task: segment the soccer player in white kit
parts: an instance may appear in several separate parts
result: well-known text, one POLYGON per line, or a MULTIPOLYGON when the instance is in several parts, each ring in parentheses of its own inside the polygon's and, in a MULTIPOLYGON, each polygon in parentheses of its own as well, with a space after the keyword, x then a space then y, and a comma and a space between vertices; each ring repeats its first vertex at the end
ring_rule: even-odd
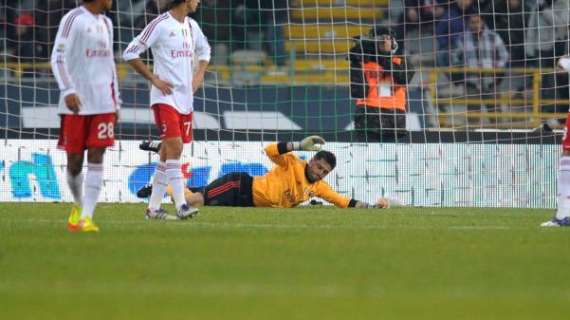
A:
POLYGON ((59 110, 61 123, 58 147, 65 150, 67 154, 67 181, 75 202, 68 220, 68 231, 96 232, 100 229, 93 222, 92 218, 101 189, 103 177, 103 159, 106 148, 114 144, 114 129, 120 104, 116 68, 113 55, 113 28, 111 20, 103 14, 111 8, 113 0, 84 0, 82 5, 72 10, 64 16, 60 22, 51 57, 51 67, 60 89, 59 110), (87 171, 84 178, 82 172, 85 150, 87 150, 87 171))
MULTIPOLYGON (((562 156, 559 161, 558 176, 557 211, 552 219, 541 224, 542 227, 570 227, 570 138, 569 134, 570 126, 570 112, 567 117, 563 140, 562 143, 562 156)), ((570 56, 564 56, 559 59, 558 63, 558 67, 570 73, 570 56)))
POLYGON ((147 219, 167 219, 171 217, 160 207, 168 184, 172 186, 177 218, 182 220, 198 214, 198 209, 189 206, 186 202, 184 194, 184 186, 185 180, 182 174, 180 159, 184 144, 192 141, 193 94, 202 84, 205 72, 210 59, 210 47, 204 34, 196 22, 187 15, 196 11, 200 0, 171 0, 168 12, 162 14, 149 23, 145 28, 128 46, 122 56, 138 73, 151 82, 150 102, 162 142, 160 150, 160 161, 157 166, 153 180, 153 188, 146 214, 147 219), (140 58, 140 54, 148 49, 152 48, 154 68, 152 73, 140 58))

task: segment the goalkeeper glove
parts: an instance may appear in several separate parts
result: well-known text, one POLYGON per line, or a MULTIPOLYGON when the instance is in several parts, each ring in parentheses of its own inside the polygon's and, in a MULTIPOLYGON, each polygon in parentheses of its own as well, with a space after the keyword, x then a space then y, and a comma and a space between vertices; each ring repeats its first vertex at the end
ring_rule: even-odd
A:
POLYGON ((298 142, 294 142, 292 143, 293 147, 293 150, 314 151, 318 151, 321 150, 322 145, 325 144, 325 140, 322 137, 315 135, 304 138, 302 141, 298 142))
POLYGON ((371 207, 376 208, 387 209, 391 207, 395 207, 404 206, 404 205, 403 201, 398 198, 394 196, 387 196, 385 197, 379 198, 375 204, 371 207))

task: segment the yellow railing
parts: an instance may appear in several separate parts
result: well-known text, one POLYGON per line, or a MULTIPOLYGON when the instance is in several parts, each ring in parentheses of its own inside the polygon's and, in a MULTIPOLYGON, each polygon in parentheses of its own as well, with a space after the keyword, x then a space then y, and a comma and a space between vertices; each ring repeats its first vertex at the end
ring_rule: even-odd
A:
MULTIPOLYGON (((278 70, 275 65, 212 65, 208 66, 208 72, 216 73, 219 81, 226 82, 230 81, 232 73, 239 72, 244 72, 258 73, 263 84, 278 84, 282 85, 291 84, 327 84, 348 85, 348 63, 344 60, 337 61, 331 60, 324 60, 316 66, 309 63, 296 63, 303 60, 296 60, 296 62, 285 70, 278 70)), ((47 72, 51 70, 50 64, 46 62, 38 63, 25 63, 11 62, 9 63, 0 63, 0 70, 5 70, 9 71, 15 80, 19 80, 23 75, 25 70, 37 72, 40 71, 47 72)), ((117 63, 118 76, 121 81, 126 78, 130 68, 126 63, 117 63)))
MULTIPOLYGON (((14 62, 10 63, 0 63, 0 69, 10 70, 17 79, 21 78, 25 70, 38 70, 47 71, 51 70, 51 66, 49 62, 35 63, 23 63, 14 62)), ((125 64, 117 64, 117 71, 119 79, 124 79, 128 72, 128 66, 125 64)))
POLYGON ((431 97, 438 111, 441 105, 474 105, 478 106, 485 105, 495 105, 495 111, 499 105, 519 106, 523 107, 530 106, 530 111, 514 112, 483 112, 469 111, 455 112, 451 111, 443 112, 438 112, 438 119, 441 127, 448 127, 452 118, 456 118, 463 117, 469 119, 495 119, 489 126, 498 127, 507 127, 511 128, 515 127, 526 128, 539 126, 545 119, 561 119, 566 118, 567 113, 554 113, 542 112, 542 105, 570 105, 570 100, 566 99, 542 99, 540 96, 542 74, 555 72, 554 70, 531 68, 514 68, 510 69, 492 68, 445 67, 431 69, 428 84, 431 97), (453 74, 453 73, 485 75, 509 74, 517 74, 532 78, 532 99, 512 98, 510 93, 499 93, 497 98, 442 97, 438 96, 437 80, 440 74, 453 74), (499 122, 495 120, 511 120, 513 119, 520 119, 521 123, 515 123, 507 121, 499 122))
MULTIPOLYGON (((546 119, 564 119, 568 113, 557 113, 543 112, 542 105, 570 105, 570 99, 544 99, 540 98, 542 72, 554 72, 551 70, 530 68, 492 69, 453 67, 425 69, 429 74, 427 88, 436 108, 436 115, 440 127, 454 127, 454 119, 491 120, 489 126, 493 127, 524 128, 536 127, 546 119), (496 98, 490 98, 486 99, 461 96, 455 97, 444 97, 438 96, 438 77, 443 74, 460 73, 474 73, 480 75, 488 74, 493 75, 499 74, 506 76, 507 72, 532 79, 531 91, 528 99, 520 98, 514 98, 508 93, 499 93, 496 98), (468 106, 495 105, 497 111, 499 106, 519 107, 526 110, 517 112, 509 111, 486 112, 474 111, 453 111, 451 107, 446 111, 442 111, 445 105, 463 105, 468 106)), ((346 61, 331 60, 333 64, 322 63, 321 70, 314 71, 314 63, 294 63, 292 72, 272 74, 269 66, 247 66, 240 69, 252 72, 258 72, 262 75, 261 82, 267 84, 282 84, 301 83, 348 85, 348 65, 346 61)), ((14 63, 0 64, 0 69, 9 70, 18 80, 23 74, 24 70, 45 71, 50 69, 50 63, 14 63)), ((218 74, 221 81, 229 81, 232 71, 231 65, 212 65, 207 69, 218 74)), ((129 71, 129 65, 120 62, 117 66, 119 79, 125 79, 129 71)))

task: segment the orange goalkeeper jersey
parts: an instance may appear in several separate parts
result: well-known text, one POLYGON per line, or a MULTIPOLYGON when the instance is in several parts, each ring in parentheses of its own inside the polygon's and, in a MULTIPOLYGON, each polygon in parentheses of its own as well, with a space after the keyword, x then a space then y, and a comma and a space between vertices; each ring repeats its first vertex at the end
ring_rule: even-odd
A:
POLYGON ((265 148, 265 152, 272 162, 276 164, 272 170, 263 176, 258 176, 254 177, 252 186, 253 202, 256 207, 275 207, 288 208, 296 206, 314 196, 321 198, 339 207, 344 208, 348 207, 351 200, 335 192, 323 179, 314 183, 310 183, 307 179, 305 173, 305 167, 308 165, 306 161, 300 159, 292 153, 279 154, 277 143, 269 145, 265 148))

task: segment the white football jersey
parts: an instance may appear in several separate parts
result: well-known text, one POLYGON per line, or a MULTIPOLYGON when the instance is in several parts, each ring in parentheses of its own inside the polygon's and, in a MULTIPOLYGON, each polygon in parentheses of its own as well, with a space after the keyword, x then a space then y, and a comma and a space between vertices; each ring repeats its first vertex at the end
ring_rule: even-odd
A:
POLYGON ((71 114, 64 101, 64 97, 73 93, 77 94, 81 102, 80 115, 98 114, 116 112, 120 107, 119 93, 116 69, 113 54, 113 27, 112 22, 109 18, 102 14, 95 15, 82 6, 72 10, 64 16, 60 22, 51 57, 51 67, 61 92, 59 102, 59 114, 71 114))
POLYGON ((151 85, 150 98, 151 106, 158 103, 166 104, 172 106, 181 114, 190 114, 193 110, 193 92, 192 85, 194 61, 209 61, 211 52, 207 39, 198 25, 192 18, 185 17, 184 23, 179 22, 168 11, 151 21, 139 35, 135 37, 123 53, 123 58, 127 61, 139 58, 141 53, 151 47, 153 56, 154 72, 160 79, 168 82, 173 85, 172 95, 163 95, 161 91, 155 87, 151 85))

